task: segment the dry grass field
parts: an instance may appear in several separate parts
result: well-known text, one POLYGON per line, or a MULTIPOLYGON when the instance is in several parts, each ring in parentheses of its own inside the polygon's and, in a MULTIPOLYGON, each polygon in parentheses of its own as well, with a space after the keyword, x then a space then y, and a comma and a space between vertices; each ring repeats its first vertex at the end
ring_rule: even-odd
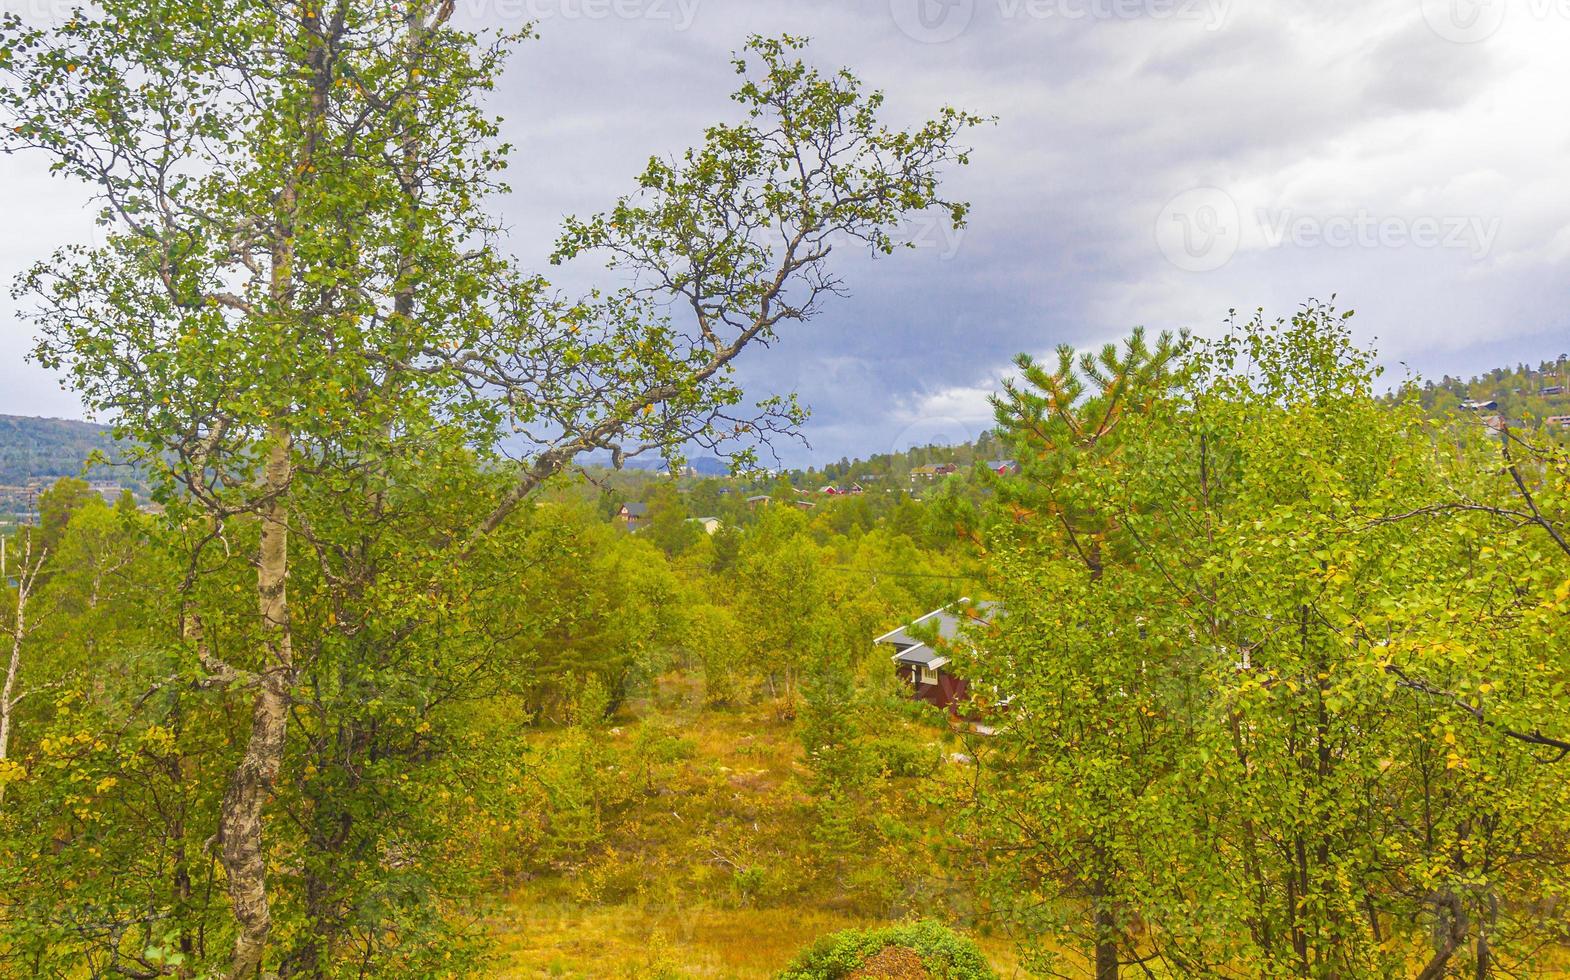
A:
MULTIPOLYGON (((767 704, 723 711, 701 707, 696 685, 680 677, 666 678, 653 699, 629 707, 605 736, 615 747, 646 743, 651 727, 681 741, 672 760, 638 776, 647 787, 605 822, 603 841, 569 864, 538 876, 498 900, 486 916, 486 927, 498 940, 497 976, 520 978, 761 978, 773 976, 812 940, 843 929, 884 925, 925 915, 954 923, 952 906, 969 900, 940 878, 941 826, 928 800, 932 786, 919 779, 884 779, 874 810, 897 817, 926 836, 897 878, 882 878, 890 855, 876 851, 876 833, 865 852, 830 861, 813 844, 814 815, 803 782, 809 776, 791 722, 767 704)), ((1022 976, 1007 939, 976 937, 1004 977, 1022 976)), ((946 750, 948 735, 941 727, 909 723, 904 735, 946 750)))
MULTIPOLYGON (((493 921, 502 946, 499 977, 510 978, 709 978, 716 980, 761 980, 775 975, 807 942, 842 929, 887 924, 808 908, 753 910, 704 909, 686 913, 613 906, 589 910, 521 902, 510 905, 493 921)), ((983 939, 981 944, 1002 977, 1023 977, 1008 942, 983 939)))

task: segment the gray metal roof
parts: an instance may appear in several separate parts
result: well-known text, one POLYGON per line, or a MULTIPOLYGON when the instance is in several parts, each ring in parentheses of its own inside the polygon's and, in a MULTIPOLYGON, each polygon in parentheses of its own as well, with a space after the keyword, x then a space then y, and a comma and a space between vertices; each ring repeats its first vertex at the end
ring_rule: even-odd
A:
POLYGON ((929 633, 935 626, 939 638, 952 641, 959 636, 962 626, 975 620, 990 621, 992 611, 997 608, 997 603, 985 601, 967 605, 968 600, 961 600, 958 611, 952 606, 937 610, 919 618, 907 626, 899 628, 877 638, 874 643, 889 643, 896 646, 912 646, 923 642, 908 631, 913 628, 919 628, 922 633, 929 633))
POLYGON ((995 610, 1001 611, 997 603, 985 601, 972 604, 966 599, 951 606, 931 612, 906 626, 898 628, 875 639, 874 644, 887 644, 896 648, 892 658, 895 662, 934 669, 949 663, 949 658, 913 635, 912 629, 928 636, 935 630, 940 640, 951 641, 957 639, 965 625, 976 620, 989 621, 995 610))
POLYGON ((949 663, 949 658, 940 654, 924 644, 918 644, 911 647, 902 648, 890 658, 899 663, 914 666, 919 666, 929 669, 937 669, 949 663))

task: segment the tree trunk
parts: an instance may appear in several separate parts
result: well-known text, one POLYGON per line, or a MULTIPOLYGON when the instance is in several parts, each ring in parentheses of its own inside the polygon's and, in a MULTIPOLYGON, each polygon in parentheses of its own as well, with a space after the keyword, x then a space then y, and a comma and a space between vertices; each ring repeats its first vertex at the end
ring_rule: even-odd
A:
POLYGON ((239 927, 229 978, 239 980, 258 974, 270 932, 271 918, 266 886, 266 859, 262 829, 262 811, 280 771, 284 755, 289 702, 294 682, 286 587, 288 530, 288 511, 284 498, 291 476, 291 441, 287 431, 273 425, 266 472, 267 501, 262 518, 257 587, 262 622, 265 661, 257 681, 250 738, 243 757, 232 778, 223 803, 220 826, 221 852, 234 916, 239 927))
MULTIPOLYGON (((19 671, 23 622, 22 618, 25 614, 25 595, 19 595, 17 606, 17 631, 14 635, 3 689, 0 693, 0 763, 7 762, 15 690, 19 671)), ((0 781, 0 803, 3 803, 6 784, 0 781)))
MULTIPOLYGON (((1116 941, 1098 940, 1095 950, 1095 972, 1096 980, 1118 980, 1120 973, 1119 951, 1116 941)), ((1098 932, 1103 928, 1111 928, 1110 915, 1098 912, 1098 932)))
POLYGON ((1497 917, 1498 898, 1490 888, 1483 900, 1476 927, 1475 956, 1475 980, 1486 980, 1493 975, 1493 965, 1492 950, 1489 937, 1497 917))
POLYGON ((1448 965, 1455 952, 1465 942, 1469 929, 1466 913, 1458 897, 1451 890, 1447 889, 1435 898, 1434 943, 1435 950, 1431 959, 1416 976, 1415 980, 1438 980, 1448 974, 1448 965))
MULTIPOLYGON (((262 623, 264 661, 257 679, 250 740, 225 796, 220 821, 222 854, 237 931, 230 980, 241 980, 259 973, 271 928, 261 814, 283 764, 289 705, 295 681, 286 588, 288 565, 288 510, 286 497, 292 478, 292 436, 284 424, 269 423, 258 561, 258 600, 262 623)), ((319 143, 325 125, 331 74, 328 39, 321 16, 325 11, 305 3, 298 8, 299 34, 306 48, 302 63, 310 88, 310 104, 294 169, 279 193, 270 265, 269 299, 277 310, 293 309, 296 223, 301 179, 313 171, 319 143)), ((335 36, 342 31, 342 4, 326 28, 335 36)))
POLYGON ((1092 883, 1091 892, 1095 933, 1094 960, 1096 980, 1118 980, 1120 971, 1119 948, 1119 931, 1114 913, 1106 894, 1107 890, 1102 880, 1098 879, 1092 883))
MULTIPOLYGON (((19 572, 15 616, 11 637, 12 641, 3 689, 0 689, 0 762, 7 762, 14 710, 20 697, 16 694, 23 643, 27 633, 26 616, 28 599, 43 560, 42 554, 36 566, 32 559, 30 531, 25 538, 22 568, 19 572)), ((0 542, 0 582, 7 581, 8 575, 5 559, 5 544, 0 542)), ((0 804, 4 801, 6 784, 0 781, 0 804)))

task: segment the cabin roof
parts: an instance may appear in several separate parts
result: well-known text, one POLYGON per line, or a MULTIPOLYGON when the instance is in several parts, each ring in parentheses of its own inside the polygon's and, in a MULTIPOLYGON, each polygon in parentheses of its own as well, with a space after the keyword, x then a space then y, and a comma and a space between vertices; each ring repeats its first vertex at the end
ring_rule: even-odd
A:
POLYGON ((935 670, 950 664, 949 658, 914 635, 912 629, 928 635, 934 628, 940 640, 951 641, 959 637, 962 629, 968 622, 989 620, 993 611, 999 608, 998 603, 985 601, 972 604, 966 598, 950 606, 934 611, 875 639, 874 644, 888 644, 896 649, 890 659, 899 664, 935 670))
POLYGON ((898 628, 875 639, 873 643, 887 643, 901 648, 922 645, 923 641, 908 632, 914 627, 924 627, 923 632, 935 626, 939 637, 944 640, 954 640, 959 636, 962 626, 971 621, 987 621, 998 603, 986 601, 968 604, 968 600, 962 600, 953 606, 945 607, 922 616, 910 624, 898 628))
POLYGON ((918 666, 934 670, 947 665, 951 660, 947 657, 942 655, 923 644, 919 643, 913 646, 901 648, 891 658, 894 662, 912 666, 918 666))

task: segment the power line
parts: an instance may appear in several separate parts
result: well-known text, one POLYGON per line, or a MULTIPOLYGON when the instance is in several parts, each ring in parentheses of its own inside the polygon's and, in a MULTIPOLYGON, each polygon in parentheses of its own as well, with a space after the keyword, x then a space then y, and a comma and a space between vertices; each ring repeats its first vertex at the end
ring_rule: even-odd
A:
POLYGON ((908 577, 959 580, 975 580, 977 576, 971 575, 955 575, 936 573, 913 572, 900 570, 874 569, 866 569, 849 566, 821 566, 828 569, 871 575, 886 575, 894 577, 908 577))

